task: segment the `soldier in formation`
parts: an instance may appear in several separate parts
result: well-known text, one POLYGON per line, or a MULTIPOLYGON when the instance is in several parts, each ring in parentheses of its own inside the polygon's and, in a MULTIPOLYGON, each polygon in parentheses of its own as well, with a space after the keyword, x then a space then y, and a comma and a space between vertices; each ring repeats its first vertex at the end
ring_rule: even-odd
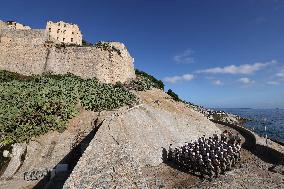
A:
POLYGON ((180 147, 173 148, 172 144, 170 145, 168 153, 168 161, 186 170, 190 170, 194 173, 199 173, 204 178, 206 174, 210 178, 214 177, 212 176, 218 177, 220 173, 224 174, 226 170, 231 170, 241 159, 240 153, 241 145, 241 139, 239 135, 233 135, 232 132, 226 130, 222 133, 220 137, 216 134, 209 138, 201 137, 197 140, 190 143, 186 143, 180 147))

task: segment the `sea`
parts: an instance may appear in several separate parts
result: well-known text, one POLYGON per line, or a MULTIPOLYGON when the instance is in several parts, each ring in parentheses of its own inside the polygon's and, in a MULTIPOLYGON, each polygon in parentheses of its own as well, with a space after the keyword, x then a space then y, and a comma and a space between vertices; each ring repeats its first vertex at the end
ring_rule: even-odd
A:
POLYGON ((222 109, 223 111, 232 113, 248 119, 251 120, 244 124, 244 126, 260 135, 261 136, 266 136, 267 134, 267 137, 281 142, 284 142, 284 109, 258 109, 238 108, 225 108, 227 109, 222 109))

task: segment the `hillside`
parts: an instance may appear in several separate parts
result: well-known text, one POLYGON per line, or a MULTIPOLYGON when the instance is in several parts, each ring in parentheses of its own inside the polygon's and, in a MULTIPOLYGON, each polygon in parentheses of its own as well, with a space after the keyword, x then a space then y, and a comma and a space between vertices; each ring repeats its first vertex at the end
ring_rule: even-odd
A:
POLYGON ((220 133, 220 131, 213 123, 208 120, 201 114, 189 108, 183 103, 172 100, 172 98, 160 90, 154 89, 149 91, 141 92, 136 93, 140 100, 140 105, 134 107, 130 109, 123 109, 116 112, 106 119, 100 127, 90 144, 76 166, 71 175, 65 184, 64 188, 98 188, 102 187, 109 188, 115 187, 122 188, 134 188, 143 185, 144 176, 141 170, 147 167, 157 166, 163 162, 162 157, 162 152, 163 148, 167 149, 170 144, 178 145, 183 144, 188 141, 194 140, 203 135, 210 136, 215 132, 220 133))
MULTIPOLYGON (((1 143, 3 147, 1 153, 5 150, 9 150, 10 162, 2 170, 0 183, 2 187, 7 189, 22 188, 69 188, 144 188, 149 185, 158 187, 161 178, 167 188, 185 186, 208 187, 210 183, 198 185, 198 177, 175 169, 164 163, 165 153, 171 143, 175 147, 194 140, 201 136, 211 136, 215 133, 220 133, 225 127, 212 123, 210 119, 232 124, 241 119, 232 115, 203 108, 181 100, 173 91, 167 93, 163 91, 164 86, 162 82, 144 72, 136 70, 136 79, 126 83, 106 84, 100 82, 96 79, 82 79, 73 75, 56 75, 26 76, 4 71, 0 72, 1 108, 0 113, 1 143), (69 169, 62 172, 56 172, 58 166, 67 164, 69 169)), ((244 163, 247 167, 242 169, 249 175, 252 170, 272 177, 264 182, 279 178, 279 173, 270 175, 265 168, 270 166, 248 152, 244 151, 245 157, 244 163), (259 165, 264 165, 265 169, 259 169, 259 165), (250 161, 256 159, 255 163, 250 161), (254 166, 249 166, 251 162, 254 166)), ((234 185, 239 186, 239 181, 248 186, 252 181, 242 177, 235 176, 237 180, 234 185)), ((226 175, 218 180, 222 185, 227 186, 225 181, 231 178, 226 175)), ((261 183, 262 175, 258 180, 258 184, 261 183)), ((233 171, 239 174, 240 169, 233 171)), ((282 184, 277 182, 277 186, 282 184)))
MULTIPOLYGON (((133 157, 134 162, 126 160, 126 165, 133 163, 137 165, 139 169, 148 165, 154 166, 162 163, 162 147, 167 148, 170 143, 177 145, 186 141, 193 140, 199 136, 212 134, 219 131, 215 126, 201 114, 190 108, 184 103, 175 101, 168 95, 156 87, 163 88, 163 84, 159 81, 143 72, 137 71, 137 79, 124 85, 120 84, 114 85, 101 83, 94 79, 83 80, 78 77, 71 75, 22 76, 14 73, 1 71, 1 80, 2 100, 10 98, 2 103, 3 108, 1 114, 2 144, 7 146, 16 142, 22 143, 25 150, 23 157, 24 161, 17 166, 9 164, 2 178, 1 185, 11 189, 17 186, 33 186, 39 181, 27 182, 22 179, 25 172, 30 172, 34 170, 50 170, 59 163, 68 163, 71 168, 76 165, 79 158, 91 139, 95 138, 90 144, 85 154, 91 151, 91 155, 99 150, 109 154, 109 159, 98 157, 92 159, 108 161, 117 155, 113 152, 124 153, 120 150, 126 150, 129 157, 133 157), (53 109, 61 104, 62 108, 53 109), (11 180, 2 180, 9 177, 11 180), (9 123, 4 117, 9 118, 9 123), (12 125, 7 127, 7 122, 12 125), (96 146, 94 151, 91 146, 96 146), (109 151, 102 150, 109 149, 109 151)), ((103 166, 107 162, 101 162, 99 166, 103 166)), ((81 159, 85 158, 84 154, 81 159)), ((76 168, 80 166, 80 162, 76 168)))

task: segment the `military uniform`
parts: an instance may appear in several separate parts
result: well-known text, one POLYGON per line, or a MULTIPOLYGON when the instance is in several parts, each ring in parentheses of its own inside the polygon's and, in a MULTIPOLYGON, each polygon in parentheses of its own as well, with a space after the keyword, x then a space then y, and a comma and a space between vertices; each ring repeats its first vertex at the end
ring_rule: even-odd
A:
POLYGON ((168 161, 170 161, 170 163, 173 159, 173 151, 172 144, 170 144, 168 152, 168 161))
POLYGON ((178 166, 187 170, 189 169, 194 172, 199 172, 203 178, 206 174, 211 178, 215 172, 215 177, 218 177, 220 173, 223 173, 227 170, 231 170, 231 167, 235 165, 241 159, 240 152, 241 148, 239 140, 237 140, 239 136, 233 136, 231 133, 227 144, 227 132, 223 132, 219 141, 218 136, 214 135, 213 138, 209 137, 208 139, 201 137, 196 141, 190 143, 186 143, 182 146, 178 148, 172 149, 172 145, 169 146, 168 160, 172 161, 178 165, 178 166))

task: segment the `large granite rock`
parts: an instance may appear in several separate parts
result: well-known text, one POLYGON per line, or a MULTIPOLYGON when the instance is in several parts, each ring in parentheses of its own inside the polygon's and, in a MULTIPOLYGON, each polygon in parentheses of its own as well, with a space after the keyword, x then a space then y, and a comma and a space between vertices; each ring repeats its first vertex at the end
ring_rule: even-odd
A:
POLYGON ((221 132, 215 125, 204 118, 191 117, 185 114, 175 113, 156 108, 153 106, 144 104, 125 111, 117 113, 106 119, 99 129, 94 138, 74 169, 64 186, 65 189, 74 188, 78 189, 81 188, 145 188, 147 184, 146 180, 141 172, 141 168, 147 166, 154 166, 159 165, 162 161, 162 149, 168 147, 171 142, 175 145, 182 144, 187 141, 194 140, 203 135, 211 135, 215 132, 221 132))
POLYGON ((17 143, 12 145, 12 152, 11 159, 9 163, 7 168, 1 178, 5 179, 9 179, 13 177, 13 176, 17 171, 21 165, 22 164, 23 156, 25 155, 26 149, 26 144, 21 144, 17 143))

